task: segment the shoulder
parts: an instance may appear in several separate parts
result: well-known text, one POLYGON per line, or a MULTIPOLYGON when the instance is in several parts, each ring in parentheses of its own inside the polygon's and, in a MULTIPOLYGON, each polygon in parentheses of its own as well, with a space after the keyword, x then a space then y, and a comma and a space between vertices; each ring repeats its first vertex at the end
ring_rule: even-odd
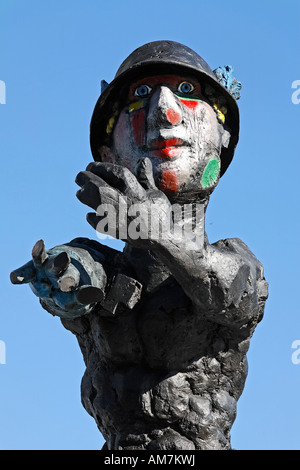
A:
POLYGON ((231 253, 236 256, 240 258, 240 262, 242 263, 242 266, 246 267, 249 271, 249 276, 252 284, 256 284, 257 294, 258 292, 258 298, 262 300, 266 300, 268 296, 268 284, 265 278, 264 272, 264 268, 262 264, 253 253, 249 248, 241 239, 237 238, 230 238, 228 239, 221 240, 211 245, 214 247, 224 253, 231 253))
POLYGON ((251 273, 255 278, 259 278, 263 277, 263 266, 261 262, 260 262, 249 248, 243 241, 238 238, 230 238, 226 239, 220 240, 212 244, 212 246, 223 252, 227 254, 231 253, 240 257, 243 264, 247 264, 252 272, 251 273))

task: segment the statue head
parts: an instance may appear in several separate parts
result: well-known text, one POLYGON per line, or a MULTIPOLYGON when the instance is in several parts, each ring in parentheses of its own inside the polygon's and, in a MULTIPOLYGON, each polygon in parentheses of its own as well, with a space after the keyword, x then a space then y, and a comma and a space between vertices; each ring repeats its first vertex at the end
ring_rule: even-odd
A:
POLYGON ((240 84, 232 76, 232 67, 219 68, 214 73, 205 61, 196 53, 184 45, 170 41, 157 41, 143 46, 135 50, 120 66, 113 81, 109 84, 104 83, 103 90, 96 104, 91 121, 90 137, 92 154, 96 161, 108 161, 128 167, 133 173, 140 158, 149 157, 152 163, 154 179, 158 187, 173 200, 189 201, 206 198, 213 190, 231 162, 238 139, 239 129, 239 115, 236 100, 239 95, 240 84))

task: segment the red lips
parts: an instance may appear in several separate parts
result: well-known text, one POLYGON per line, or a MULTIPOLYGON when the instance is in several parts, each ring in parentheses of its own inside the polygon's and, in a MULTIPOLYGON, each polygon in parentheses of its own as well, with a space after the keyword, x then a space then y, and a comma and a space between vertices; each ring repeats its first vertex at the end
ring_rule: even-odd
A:
POLYGON ((151 142, 150 148, 156 156, 160 157, 161 158, 172 158, 178 156, 182 152, 182 148, 181 147, 184 143, 185 142, 181 139, 177 138, 173 138, 169 139, 161 139, 154 141, 151 142))

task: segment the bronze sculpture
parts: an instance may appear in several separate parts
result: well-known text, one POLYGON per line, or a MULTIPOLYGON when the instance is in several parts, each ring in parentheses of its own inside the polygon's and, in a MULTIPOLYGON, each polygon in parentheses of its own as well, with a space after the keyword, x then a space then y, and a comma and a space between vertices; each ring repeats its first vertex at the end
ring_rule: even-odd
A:
POLYGON ((203 230, 203 216, 211 194, 232 160, 239 133, 239 116, 236 100, 239 96, 240 84, 233 76, 231 67, 222 67, 213 72, 202 58, 186 46, 170 41, 157 41, 138 48, 123 62, 111 84, 103 83, 103 91, 95 107, 91 123, 91 149, 95 161, 76 177, 80 188, 76 197, 97 212, 88 214, 88 221, 95 229, 127 241, 122 253, 91 240, 80 238, 47 251, 42 240, 33 247, 33 260, 10 274, 13 284, 28 283, 46 310, 60 317, 64 327, 76 334, 87 368, 82 381, 82 401, 85 408, 94 418, 106 441, 105 449, 177 450, 230 449, 230 430, 236 416, 236 403, 243 389, 247 373, 247 353, 251 337, 258 322, 262 319, 267 292, 262 265, 240 239, 229 239, 210 244, 203 230))

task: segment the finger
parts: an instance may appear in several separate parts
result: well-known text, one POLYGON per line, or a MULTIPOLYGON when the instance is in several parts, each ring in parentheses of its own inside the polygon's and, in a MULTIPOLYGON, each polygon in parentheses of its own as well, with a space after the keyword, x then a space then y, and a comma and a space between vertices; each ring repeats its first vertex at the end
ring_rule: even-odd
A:
POLYGON ((88 213, 86 217, 88 223, 98 232, 102 234, 111 236, 115 238, 119 238, 119 229, 117 225, 116 217, 112 216, 114 217, 109 218, 106 216, 100 216, 94 213, 88 213))
POLYGON ((99 177, 90 172, 86 171, 87 172, 81 172, 77 175, 76 182, 79 185, 83 188, 79 190, 76 195, 83 204, 87 205, 97 211, 97 208, 102 202, 100 192, 106 190, 106 194, 115 195, 113 196, 117 201, 117 196, 118 194, 116 190, 112 188, 107 184, 99 177))
POLYGON ((145 191, 139 183, 136 178, 133 174, 129 169, 122 166, 110 163, 98 162, 93 162, 88 165, 87 170, 99 176, 111 186, 115 188, 125 195, 131 197, 135 199, 142 200, 145 196, 145 191))
POLYGON ((135 170, 135 174, 139 182, 143 187, 145 189, 157 189, 154 179, 153 174, 153 169, 152 164, 149 158, 145 157, 147 158, 142 158, 138 160, 137 165, 135 170))
POLYGON ((57 283, 60 291, 65 292, 69 292, 73 290, 77 287, 78 287, 80 279, 80 274, 78 270, 75 266, 71 265, 70 265, 65 273, 65 274, 58 279, 57 283))
POLYGON ((53 271, 58 274, 62 273, 62 272, 66 271, 66 270, 70 264, 71 260, 67 252, 61 252, 54 258, 53 265, 53 271))
POLYGON ((43 240, 39 240, 34 246, 32 250, 32 253, 33 261, 35 265, 40 266, 47 260, 48 256, 48 255, 45 248, 45 244, 43 240))
POLYGON ((32 282, 35 280, 36 276, 36 271, 34 266, 33 261, 30 261, 21 267, 15 270, 10 273, 10 279, 13 284, 22 284, 32 282))
POLYGON ((88 206, 97 211, 99 207, 106 205, 108 207, 112 205, 117 211, 120 203, 120 198, 125 198, 118 191, 110 187, 103 187, 99 188, 95 187, 94 183, 89 182, 80 190, 76 194, 79 200, 84 204, 88 206))
POLYGON ((75 182, 81 187, 85 185, 89 182, 93 182, 97 187, 109 187, 109 185, 99 176, 90 171, 81 171, 76 177, 75 182))
POLYGON ((87 285, 89 286, 82 286, 79 290, 76 296, 77 296, 78 303, 79 302, 84 305, 87 305, 102 301, 104 297, 104 293, 100 288, 87 285))
POLYGON ((76 195, 81 202, 95 209, 100 203, 99 188, 104 187, 109 187, 102 179, 90 172, 86 171, 82 171, 76 177, 75 181, 82 189, 77 192, 76 195))
POLYGON ((104 218, 99 216, 98 216, 94 213, 88 213, 86 216, 87 221, 96 231, 97 229, 97 224, 104 218))
POLYGON ((110 236, 114 238, 119 239, 126 241, 127 239, 127 225, 125 220, 124 225, 120 226, 117 216, 116 218, 112 213, 112 217, 106 216, 99 216, 94 213, 88 213, 86 217, 88 223, 99 233, 110 236))
POLYGON ((99 189, 97 188, 92 184, 87 184, 89 185, 85 185, 82 189, 77 191, 76 196, 79 200, 79 201, 95 210, 97 209, 101 202, 99 193, 99 189))

